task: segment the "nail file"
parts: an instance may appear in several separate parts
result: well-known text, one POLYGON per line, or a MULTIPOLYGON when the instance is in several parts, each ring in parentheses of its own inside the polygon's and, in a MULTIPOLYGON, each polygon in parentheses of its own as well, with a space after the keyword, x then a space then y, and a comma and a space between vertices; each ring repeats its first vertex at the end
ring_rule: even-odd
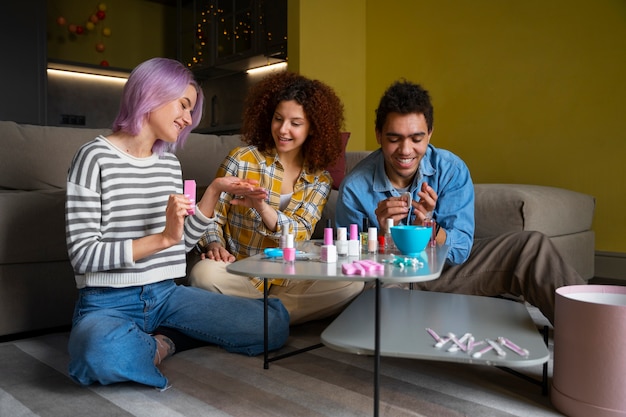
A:
POLYGON ((196 196, 196 181, 194 180, 185 180, 184 183, 184 194, 188 196, 191 201, 193 206, 192 208, 188 210, 188 214, 192 215, 195 214, 196 196))

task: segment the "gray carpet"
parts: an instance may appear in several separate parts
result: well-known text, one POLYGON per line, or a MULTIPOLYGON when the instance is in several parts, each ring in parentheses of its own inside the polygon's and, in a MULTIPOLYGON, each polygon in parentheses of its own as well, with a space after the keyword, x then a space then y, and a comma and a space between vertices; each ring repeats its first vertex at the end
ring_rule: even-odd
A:
MULTIPOLYGON (((67 348, 68 333, 58 333, 0 344, 0 417, 132 416, 143 417, 248 416, 253 417, 276 416, 333 416, 370 416, 373 411, 373 362, 371 357, 353 355, 335 351, 325 347, 271 363, 268 370, 263 369, 261 357, 248 357, 231 354, 210 345, 182 352, 165 361, 161 368, 172 384, 171 388, 164 392, 132 383, 103 386, 79 387, 67 377, 66 369, 68 361, 67 348)), ((382 358, 381 366, 380 416, 438 416, 445 417, 468 416, 561 416, 551 404, 548 396, 543 396, 539 386, 493 367, 389 358, 382 358)), ((319 335, 327 323, 317 322, 293 328, 286 350, 303 347, 319 342, 319 335)), ((524 369, 525 374, 541 379, 541 366, 524 369)))

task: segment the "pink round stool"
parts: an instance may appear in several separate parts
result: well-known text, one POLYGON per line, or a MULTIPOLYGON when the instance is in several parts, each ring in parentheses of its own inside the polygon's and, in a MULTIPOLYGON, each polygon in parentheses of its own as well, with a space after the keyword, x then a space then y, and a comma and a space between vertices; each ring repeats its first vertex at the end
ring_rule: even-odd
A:
POLYGON ((626 314, 626 287, 605 285, 578 285, 562 287, 556 290, 556 299, 554 333, 554 363, 551 396, 552 403, 560 411, 570 417, 626 417, 626 314))

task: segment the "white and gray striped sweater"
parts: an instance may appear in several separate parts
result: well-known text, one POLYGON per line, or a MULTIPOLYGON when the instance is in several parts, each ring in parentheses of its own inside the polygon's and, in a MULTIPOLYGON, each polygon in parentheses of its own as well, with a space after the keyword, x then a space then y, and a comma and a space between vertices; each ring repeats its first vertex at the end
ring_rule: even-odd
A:
POLYGON ((68 173, 66 207, 66 238, 69 257, 74 269, 77 287, 125 287, 147 284, 185 276, 185 252, 191 250, 213 219, 209 219, 197 209, 195 215, 186 217, 184 239, 178 244, 133 263, 132 240, 145 236, 162 232, 165 226, 165 209, 170 195, 182 193, 182 176, 180 163, 172 153, 164 153, 161 157, 155 154, 147 158, 135 158, 119 150, 100 135, 94 140, 82 146, 75 155, 68 173))

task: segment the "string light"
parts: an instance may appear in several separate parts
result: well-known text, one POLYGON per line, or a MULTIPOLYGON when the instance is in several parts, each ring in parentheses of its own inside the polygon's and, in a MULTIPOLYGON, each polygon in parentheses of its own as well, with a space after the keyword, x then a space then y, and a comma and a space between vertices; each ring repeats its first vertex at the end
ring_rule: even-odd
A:
MULTIPOLYGON (((252 47, 251 43, 252 37, 255 33, 253 25, 253 13, 250 11, 246 11, 245 15, 247 19, 241 19, 240 14, 233 12, 226 14, 223 8, 219 8, 210 3, 204 9, 200 11, 200 18, 196 25, 196 30, 193 49, 194 53, 186 65, 191 68, 205 64, 204 59, 207 53, 212 52, 206 48, 211 48, 210 33, 216 33, 218 37, 217 44, 217 56, 222 57, 241 52, 252 47), (213 28, 212 25, 217 25, 217 28, 213 28), (232 21, 232 26, 227 23, 232 21)), ((264 17, 261 12, 257 17, 259 25, 263 25, 264 17)), ((267 36, 270 41, 272 36, 268 32, 267 36)))

